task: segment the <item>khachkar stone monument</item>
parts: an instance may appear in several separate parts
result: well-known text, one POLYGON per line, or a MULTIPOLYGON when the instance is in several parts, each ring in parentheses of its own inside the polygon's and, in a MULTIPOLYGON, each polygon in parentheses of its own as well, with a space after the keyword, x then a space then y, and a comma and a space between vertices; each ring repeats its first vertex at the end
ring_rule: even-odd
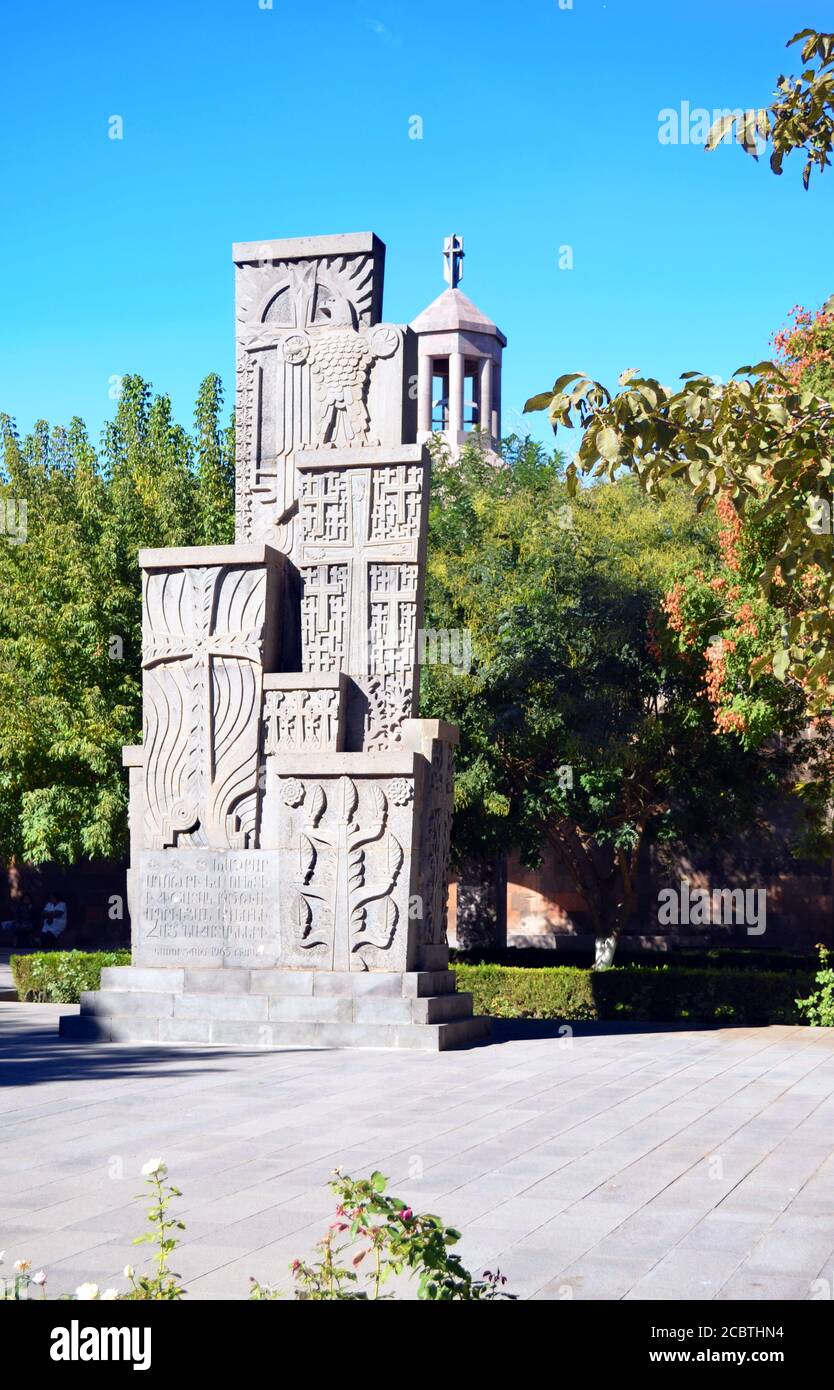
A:
POLYGON ((445 938, 455 728, 415 717, 430 470, 426 448, 414 442, 417 416, 408 385, 417 373, 413 331, 380 321, 385 247, 367 234, 238 245, 234 249, 237 284, 237 537, 234 545, 139 552, 143 578, 143 744, 124 750, 130 779, 132 966, 103 971, 101 991, 83 995, 80 1017, 61 1020, 64 1036, 119 1041, 446 1048, 484 1035, 485 1023, 472 1017, 471 996, 456 993, 445 938))

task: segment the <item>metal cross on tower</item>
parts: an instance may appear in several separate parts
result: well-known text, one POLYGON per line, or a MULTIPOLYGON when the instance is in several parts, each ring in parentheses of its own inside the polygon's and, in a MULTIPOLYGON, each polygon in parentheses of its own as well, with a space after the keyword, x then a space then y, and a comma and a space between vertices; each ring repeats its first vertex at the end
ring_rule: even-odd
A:
POLYGON ((464 244, 462 235, 453 234, 444 240, 444 278, 452 289, 456 288, 463 276, 464 244))

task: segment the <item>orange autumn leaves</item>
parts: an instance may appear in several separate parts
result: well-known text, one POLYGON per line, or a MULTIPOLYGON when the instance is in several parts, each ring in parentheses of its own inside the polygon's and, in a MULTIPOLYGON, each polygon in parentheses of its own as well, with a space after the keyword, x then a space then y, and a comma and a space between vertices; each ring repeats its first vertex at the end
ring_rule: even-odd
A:
MULTIPOLYGON (((715 503, 719 523, 718 542, 721 560, 729 574, 718 574, 708 578, 703 569, 696 569, 691 576, 677 580, 661 602, 668 629, 675 636, 678 649, 693 656, 700 651, 704 661, 704 683, 700 690, 712 707, 716 732, 745 734, 748 727, 748 717, 739 705, 740 684, 747 672, 761 632, 760 614, 761 600, 752 589, 752 597, 744 594, 739 574, 741 565, 740 556, 741 521, 729 496, 721 493, 715 503)), ((658 660, 661 650, 653 616, 649 622, 648 649, 658 660)))

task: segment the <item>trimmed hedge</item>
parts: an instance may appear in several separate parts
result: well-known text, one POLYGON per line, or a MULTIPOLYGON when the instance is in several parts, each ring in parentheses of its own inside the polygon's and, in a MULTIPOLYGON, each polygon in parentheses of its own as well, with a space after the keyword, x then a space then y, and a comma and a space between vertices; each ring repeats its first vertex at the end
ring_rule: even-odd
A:
MULTIPOLYGON (((475 1013, 501 1018, 578 1021, 703 1022, 753 1024, 806 1022, 796 1005, 796 998, 811 994, 816 978, 814 970, 784 972, 730 969, 692 969, 670 966, 623 966, 599 972, 573 966, 531 968, 485 964, 472 964, 454 963, 458 989, 473 993, 475 1013)), ((82 991, 99 989, 102 967, 130 965, 130 952, 53 951, 11 956, 11 968, 19 1000, 26 1002, 78 1003, 82 991)))
POLYGON ((579 1021, 702 1022, 752 1024, 805 1022, 796 1006, 796 997, 809 994, 815 979, 814 971, 774 972, 720 969, 626 966, 599 972, 571 966, 533 969, 484 964, 454 964, 458 989, 473 993, 475 1013, 501 1018, 579 1021))
POLYGON ((131 951, 87 952, 74 950, 41 952, 12 956, 10 960, 13 978, 19 1000, 25 1002, 78 1003, 82 991, 99 989, 102 967, 122 966, 131 964, 131 951))
MULTIPOLYGON (((771 949, 720 946, 706 949, 675 947, 666 951, 633 949, 625 938, 617 947, 616 966, 675 967, 690 969, 732 969, 777 972, 806 971, 816 967, 817 955, 813 950, 803 953, 771 949)), ((449 953, 452 963, 472 965, 489 964, 540 969, 590 966, 593 956, 591 951, 560 950, 544 947, 508 947, 501 949, 454 949, 449 953)))

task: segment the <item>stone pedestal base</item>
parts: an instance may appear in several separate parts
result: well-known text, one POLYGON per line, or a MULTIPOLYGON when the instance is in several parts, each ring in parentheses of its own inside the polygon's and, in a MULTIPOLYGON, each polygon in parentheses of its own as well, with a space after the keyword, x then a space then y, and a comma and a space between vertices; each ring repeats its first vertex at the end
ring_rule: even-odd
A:
POLYGON ((82 993, 80 1015, 61 1018, 60 1035, 68 1039, 116 1042, 179 1043, 270 1048, 290 1046, 384 1048, 400 1048, 439 1051, 485 1039, 489 1033, 488 1020, 472 1016, 472 995, 456 992, 454 972, 444 969, 402 973, 228 968, 215 969, 126 966, 103 969, 100 991, 82 993))

